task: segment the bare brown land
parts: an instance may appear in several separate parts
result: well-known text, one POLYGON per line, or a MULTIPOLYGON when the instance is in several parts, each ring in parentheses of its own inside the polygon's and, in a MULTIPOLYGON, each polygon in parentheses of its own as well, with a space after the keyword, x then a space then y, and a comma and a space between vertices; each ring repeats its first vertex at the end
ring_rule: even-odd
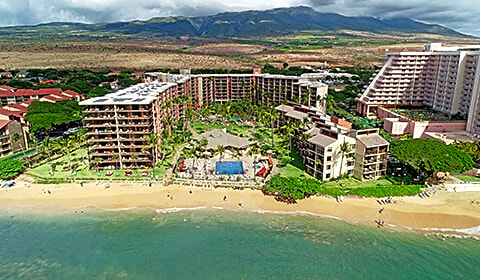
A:
MULTIPOLYGON (((385 50, 396 51, 414 51, 421 50, 426 42, 431 40, 420 40, 416 43, 409 43, 390 45, 334 46, 331 48, 282 51, 263 45, 220 42, 202 42, 197 46, 192 46, 181 41, 175 42, 163 41, 79 42, 46 43, 0 42, 0 68, 7 70, 25 70, 33 68, 80 69, 88 69, 93 70, 110 69, 114 71, 125 69, 140 71, 169 68, 173 69, 188 68, 196 69, 209 68, 238 69, 250 69, 256 67, 261 67, 267 62, 282 69, 284 61, 290 66, 317 66, 322 65, 326 62, 329 67, 341 67, 358 66, 364 68, 383 65, 385 50)), ((474 41, 448 41, 440 40, 446 45, 464 45, 479 43, 474 41)))

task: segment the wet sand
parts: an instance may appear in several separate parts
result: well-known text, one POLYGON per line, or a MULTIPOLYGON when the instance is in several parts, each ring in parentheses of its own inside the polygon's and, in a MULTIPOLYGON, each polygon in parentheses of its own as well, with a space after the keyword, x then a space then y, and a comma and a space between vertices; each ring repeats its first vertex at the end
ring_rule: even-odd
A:
MULTIPOLYGON (((0 208, 5 210, 38 213, 69 213, 85 211, 89 208, 104 210, 113 210, 135 208, 167 209, 200 207, 229 209, 239 211, 260 211, 290 213, 307 213, 335 217, 350 223, 377 226, 376 221, 384 221, 384 228, 391 228, 435 232, 441 232, 436 229, 467 229, 477 227, 477 233, 480 228, 480 192, 448 192, 440 189, 435 196, 427 198, 413 197, 394 197, 394 203, 381 205, 373 198, 353 198, 347 197, 340 203, 331 197, 317 196, 302 200, 295 204, 287 204, 275 201, 272 196, 264 196, 261 191, 248 189, 238 190, 219 188, 213 190, 176 185, 164 186, 160 184, 155 184, 151 187, 144 184, 121 185, 112 183, 108 189, 106 184, 86 183, 81 187, 79 183, 55 185, 42 185, 19 182, 15 187, 0 189, 0 208), (478 203, 470 203, 474 198, 478 203), (244 205, 239 205, 242 200, 244 205), (380 212, 382 208, 386 209, 380 212)), ((443 233, 456 233, 448 230, 443 233)))

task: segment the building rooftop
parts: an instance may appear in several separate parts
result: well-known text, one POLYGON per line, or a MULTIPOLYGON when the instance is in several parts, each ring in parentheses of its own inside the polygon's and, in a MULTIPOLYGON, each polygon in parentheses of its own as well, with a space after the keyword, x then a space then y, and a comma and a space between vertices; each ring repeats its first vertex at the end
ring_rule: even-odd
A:
POLYGON ((169 88, 177 85, 174 83, 170 83, 153 82, 149 83, 143 83, 123 89, 117 91, 106 95, 105 96, 93 98, 80 102, 79 105, 144 105, 152 103, 157 98, 159 94, 165 91, 169 88))
POLYGON ((378 134, 373 134, 365 135, 367 134, 363 135, 357 135, 357 139, 367 147, 373 147, 387 145, 390 143, 387 141, 382 137, 378 134))
POLYGON ((10 120, 0 120, 0 129, 2 129, 12 121, 10 120))
POLYGON ((337 141, 335 138, 329 137, 325 135, 321 134, 317 134, 308 140, 308 142, 322 147, 325 147, 334 143, 337 141))
POLYGON ((208 142, 206 149, 215 149, 219 146, 231 147, 236 148, 246 148, 254 143, 245 138, 233 135, 225 132, 219 129, 213 129, 215 130, 208 131, 194 137, 195 140, 199 141, 205 138, 208 142))
POLYGON ((300 120, 303 120, 304 118, 308 118, 308 114, 301 112, 293 110, 285 114, 285 116, 293 118, 300 120))

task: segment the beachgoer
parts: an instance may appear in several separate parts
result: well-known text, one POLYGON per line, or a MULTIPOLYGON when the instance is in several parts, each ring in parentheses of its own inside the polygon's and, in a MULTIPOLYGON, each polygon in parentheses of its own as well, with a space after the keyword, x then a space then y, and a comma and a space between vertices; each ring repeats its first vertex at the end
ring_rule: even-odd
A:
POLYGON ((170 193, 167 193, 167 198, 170 198, 171 194, 170 196, 170 193))
POLYGON ((456 192, 456 187, 453 188, 454 192, 456 192))
POLYGON ((42 190, 42 194, 45 194, 45 190, 43 188, 42 190))
POLYGON ((83 209, 81 212, 82 216, 84 213, 83 209))
POLYGON ((155 215, 154 217, 153 215, 152 220, 155 221, 156 217, 155 219, 155 215))
POLYGON ((189 189, 189 193, 192 194, 193 193, 192 189, 189 189))
POLYGON ((153 186, 152 185, 151 181, 150 183, 149 181, 149 187, 153 186))
POLYGON ((226 194, 223 198, 224 201, 227 201, 227 197, 226 194))
POLYGON ((83 187, 83 182, 82 183, 81 181, 80 186, 83 187))
POLYGON ((48 190, 48 194, 51 194, 51 192, 52 191, 48 190))
POLYGON ((239 206, 243 206, 243 203, 245 202, 241 201, 240 200, 239 206))
POLYGON ((385 208, 383 208, 379 210, 379 213, 382 214, 385 210, 385 208))

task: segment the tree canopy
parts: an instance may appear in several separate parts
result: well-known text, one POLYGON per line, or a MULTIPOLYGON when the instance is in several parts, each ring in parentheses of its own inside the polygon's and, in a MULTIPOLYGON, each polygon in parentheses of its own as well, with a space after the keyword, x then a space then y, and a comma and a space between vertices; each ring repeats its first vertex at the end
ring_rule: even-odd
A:
POLYGON ((472 159, 469 155, 453 146, 444 144, 434 140, 420 139, 411 139, 407 140, 396 140, 391 143, 390 152, 393 157, 400 161, 408 164, 415 168, 431 173, 434 172, 462 172, 470 170, 472 168, 474 163, 472 159))
POLYGON ((82 119, 82 111, 81 106, 78 105, 78 102, 71 100, 65 100, 54 103, 39 101, 35 101, 28 107, 28 111, 25 116, 25 120, 29 122, 32 126, 30 130, 34 133, 51 129, 53 125, 58 125, 75 121, 78 121, 82 119))
POLYGON ((0 160, 0 179, 8 179, 12 178, 16 176, 24 169, 24 165, 22 161, 16 160, 8 159, 10 160, 0 160))

